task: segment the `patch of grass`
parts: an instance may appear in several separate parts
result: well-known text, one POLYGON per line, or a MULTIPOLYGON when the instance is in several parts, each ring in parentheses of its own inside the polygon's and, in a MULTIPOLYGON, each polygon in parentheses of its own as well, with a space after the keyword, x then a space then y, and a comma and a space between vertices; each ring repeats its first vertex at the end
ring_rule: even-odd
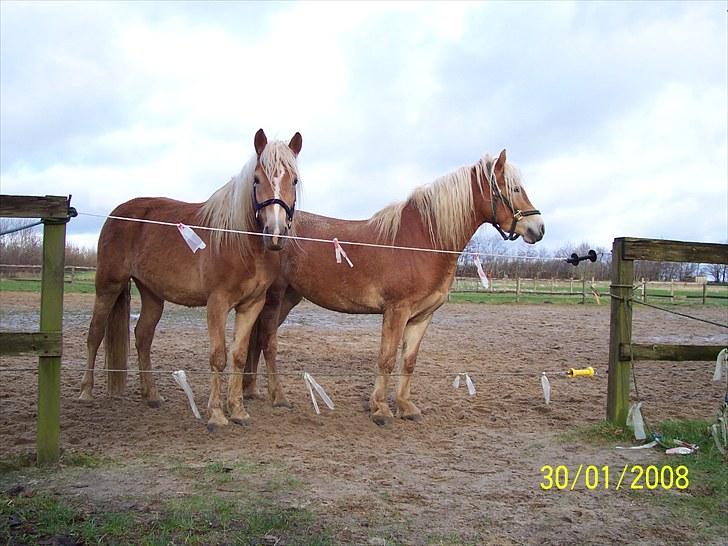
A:
POLYGON ((428 537, 426 543, 429 546, 475 546, 479 542, 464 539, 454 532, 447 534, 437 534, 428 537))
POLYGON ((598 423, 589 425, 577 426, 569 430, 558 435, 559 439, 566 443, 585 442, 595 444, 627 443, 631 442, 633 435, 629 429, 618 427, 606 421, 602 421, 598 423))
MULTIPOLYGON (((669 465, 674 469, 681 465, 687 466, 689 485, 685 490, 674 489, 670 492, 658 489, 651 494, 635 496, 635 503, 640 499, 655 503, 668 509, 679 520, 694 522, 695 530, 708 538, 728 536, 728 518, 724 517, 728 510, 728 462, 716 447, 708 431, 709 423, 705 421, 686 420, 682 421, 667 421, 653 427, 654 431, 662 435, 663 442, 672 447, 674 438, 697 445, 701 449, 694 455, 667 457, 661 465, 669 465)), ((598 424, 578 427, 559 436, 565 442, 585 442, 601 444, 630 443, 633 436, 630 430, 613 426, 605 421, 598 424)))
POLYGON ((260 544, 266 535, 279 539, 286 544, 334 544, 322 526, 317 523, 310 512, 301 509, 284 507, 271 502, 243 502, 233 499, 207 495, 193 495, 172 500, 165 504, 157 515, 138 512, 106 512, 102 510, 87 513, 68 499, 44 493, 27 496, 12 497, 0 493, 0 543, 16 544, 53 543, 64 537, 90 544, 144 544, 148 545, 187 544, 260 544))
MULTIPOLYGON (((33 292, 40 293, 41 285, 40 279, 4 278, 0 280, 0 291, 17 292, 33 292)), ((93 281, 76 280, 72 283, 67 280, 64 284, 64 293, 95 293, 95 285, 93 281)))
POLYGON ((62 455, 60 463, 66 466, 89 468, 98 468, 105 462, 100 458, 95 456, 82 453, 67 453, 62 455))
POLYGON ((13 455, 0 459, 0 474, 16 471, 25 468, 34 466, 36 462, 36 458, 35 453, 29 452, 13 455))
MULTIPOLYGON (((95 456, 82 453, 62 453, 59 463, 60 466, 85 468, 97 468, 109 461, 95 456)), ((36 454, 32 452, 25 452, 27 453, 16 454, 0 460, 0 474, 12 472, 27 468, 35 468, 36 462, 36 454)))
POLYGON ((675 516, 699 522, 698 528, 708 536, 728 536, 728 520, 725 516, 728 511, 728 462, 718 450, 708 432, 709 422, 703 421, 686 420, 662 422, 656 429, 663 435, 663 441, 670 446, 675 438, 700 446, 698 453, 686 456, 677 456, 668 460, 671 466, 685 465, 688 469, 689 486, 683 495, 655 495, 656 502, 669 508, 675 516))

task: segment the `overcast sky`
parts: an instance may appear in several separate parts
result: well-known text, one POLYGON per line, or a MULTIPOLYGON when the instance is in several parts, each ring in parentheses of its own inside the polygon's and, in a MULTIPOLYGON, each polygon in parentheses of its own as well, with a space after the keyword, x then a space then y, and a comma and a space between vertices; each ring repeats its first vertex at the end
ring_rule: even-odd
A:
MULTIPOLYGON (((306 210, 347 219, 363 219, 393 201, 405 198, 415 187, 507 147, 509 159, 520 167, 530 199, 545 217, 547 249, 583 241, 609 247, 614 236, 631 236, 724 242, 728 237, 728 28, 725 2, 511 3, 192 3, 38 3, 2 1, 0 5, 0 189, 4 194, 71 194, 78 211, 106 214, 120 202, 138 196, 166 196, 188 201, 203 201, 242 167, 253 152, 253 133, 262 126, 270 138, 288 139, 298 130, 304 137, 299 162, 306 210)), ((69 224, 70 240, 94 246, 102 221, 80 216, 69 224)))

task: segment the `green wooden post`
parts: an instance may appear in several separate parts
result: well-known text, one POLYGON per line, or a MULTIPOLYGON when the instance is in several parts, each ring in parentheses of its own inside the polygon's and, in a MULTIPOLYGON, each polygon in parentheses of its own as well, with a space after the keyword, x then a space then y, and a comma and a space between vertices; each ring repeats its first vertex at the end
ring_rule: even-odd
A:
MULTIPOLYGON (((43 260, 41 294, 40 327, 41 332, 62 332, 65 245, 66 225, 65 221, 46 220, 44 224, 43 243, 43 260)), ((57 462, 60 454, 60 386, 61 356, 44 357, 40 356, 39 361, 38 387, 37 438, 37 463, 41 465, 57 462)))
POLYGON ((631 363, 629 359, 621 360, 620 345, 631 343, 632 315, 632 305, 630 301, 633 296, 632 286, 634 279, 634 260, 624 258, 623 238, 618 238, 613 241, 612 262, 612 269, 610 293, 615 296, 611 298, 610 331, 607 407, 607 420, 618 426, 625 426, 629 403, 631 363))

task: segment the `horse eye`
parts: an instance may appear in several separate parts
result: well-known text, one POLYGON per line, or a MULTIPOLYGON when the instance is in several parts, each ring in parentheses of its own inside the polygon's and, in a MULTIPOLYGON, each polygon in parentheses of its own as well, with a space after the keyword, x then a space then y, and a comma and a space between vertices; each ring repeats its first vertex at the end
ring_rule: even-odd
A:
POLYGON ((514 190, 514 192, 519 193, 521 191, 519 187, 515 187, 514 190))
POLYGON ((298 178, 295 178, 293 182, 293 185, 297 185, 299 181, 298 182, 298 178))
POLYGON ((257 185, 261 182, 260 181, 257 175, 254 176, 254 181, 253 181, 255 185, 257 185))

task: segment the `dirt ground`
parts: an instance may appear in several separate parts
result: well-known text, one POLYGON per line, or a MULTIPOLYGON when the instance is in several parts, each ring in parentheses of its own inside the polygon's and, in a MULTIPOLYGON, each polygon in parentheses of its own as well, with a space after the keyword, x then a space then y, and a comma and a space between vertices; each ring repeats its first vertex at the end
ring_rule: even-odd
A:
MULTIPOLYGON (((93 302, 93 295, 65 296, 61 423, 63 450, 121 460, 135 471, 114 470, 112 485, 102 471, 79 476, 85 495, 100 502, 178 494, 185 484, 173 486, 155 475, 155 465, 161 469, 170 462, 243 461, 279 464, 303 483, 287 500, 312 510, 333 532, 340 543, 374 543, 381 538, 411 544, 445 541, 505 544, 568 543, 694 543, 696 522, 673 517, 639 492, 588 490, 580 482, 573 491, 541 491, 542 465, 609 465, 617 472, 625 463, 668 464, 658 450, 629 452, 564 437, 563 433, 605 419, 610 306, 446 304, 436 315, 421 348, 411 395, 425 415, 420 423, 397 420, 389 427, 377 427, 364 409, 373 383, 381 317, 336 314, 305 303, 294 310, 279 334, 279 370, 288 373, 282 381, 293 409, 273 409, 265 399, 246 403, 253 422, 247 427, 231 426, 212 434, 192 415, 185 396, 167 372, 156 377, 165 403, 157 410, 141 403, 137 375, 131 375, 125 397, 107 398, 103 373, 97 371, 94 402, 85 405, 77 401, 85 354, 85 337, 93 302), (332 397, 336 407, 316 416, 299 372, 309 371, 332 397), (546 407, 541 390, 540 372, 594 366, 596 378, 551 377, 552 403, 546 407), (469 372, 478 392, 470 398, 463 384, 458 391, 451 386, 456 372, 469 372)), ((646 418, 654 422, 675 418, 713 419, 722 397, 721 385, 711 381, 713 366, 709 363, 637 362, 636 373, 646 418)), ((151 351, 155 370, 185 369, 203 414, 209 389, 205 311, 167 305, 151 351)), ((4 371, 0 376, 0 452, 3 458, 32 450, 35 439, 36 374, 23 371, 4 371)), ((636 308, 633 339, 638 342, 727 343, 726 330, 645 308, 636 308)), ((38 323, 38 295, 0 292, 0 330, 35 330, 38 323)), ((726 321, 726 308, 680 308, 702 317, 726 321)), ((2 357, 2 368, 37 366, 37 359, 2 357)), ((656 491, 650 495, 678 495, 676 491, 656 491)), ((136 355, 131 356, 130 371, 136 371, 136 355)), ((79 484, 63 483, 70 491, 79 484)))

